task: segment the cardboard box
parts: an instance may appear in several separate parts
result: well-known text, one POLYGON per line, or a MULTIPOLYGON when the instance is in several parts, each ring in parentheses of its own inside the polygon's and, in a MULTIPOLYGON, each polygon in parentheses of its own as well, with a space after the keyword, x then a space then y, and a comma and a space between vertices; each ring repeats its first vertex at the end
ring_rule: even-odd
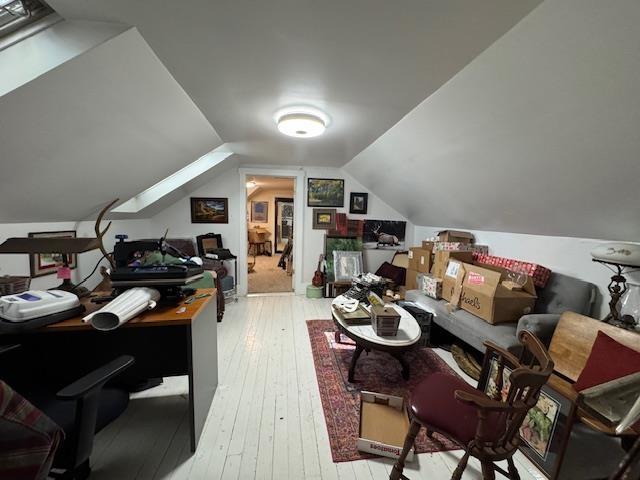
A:
POLYGON ((434 251, 466 251, 475 253, 480 254, 488 254, 489 248, 487 245, 470 244, 466 244, 461 242, 435 242, 433 248, 434 251))
POLYGON ((489 268, 468 264, 463 265, 466 271, 462 285, 462 292, 460 300, 460 307, 492 324, 518 321, 521 316, 532 312, 537 298, 534 285, 531 277, 527 277, 527 282, 521 291, 509 289, 502 285, 502 281, 507 279, 507 271, 497 267, 489 268))
POLYGON ((445 230, 438 232, 439 241, 446 242, 459 242, 467 244, 475 243, 475 238, 473 234, 469 232, 453 230, 445 230))
MULTIPOLYGON (((395 459, 399 458, 410 423, 406 406, 402 397, 386 395, 378 393, 362 391, 360 402, 360 414, 359 437, 357 443, 358 450, 395 459)), ((415 447, 409 451, 406 460, 412 462, 415 452, 415 447)))
POLYGON ((456 283, 462 284, 464 273, 464 269, 462 268, 462 261, 450 260, 442 278, 442 288, 441 295, 447 302, 451 302, 452 296, 455 289, 456 283), (460 279, 458 281, 458 275, 461 275, 460 279))
POLYGON ((409 269, 424 273, 429 273, 431 266, 431 250, 418 247, 414 247, 409 250, 408 254, 409 260, 409 269))
POLYGON ((436 242, 429 240, 423 240, 422 243, 422 248, 425 249, 434 250, 434 246, 436 242))
POLYGON ((507 258, 487 255, 480 252, 474 254, 474 262, 476 263, 502 267, 503 268, 526 273, 533 278, 534 284, 536 287, 543 288, 545 287, 551 275, 551 270, 538 264, 507 258))
POLYGON ((417 270, 407 269, 406 274, 405 284, 406 290, 414 290, 418 288, 417 280, 417 276, 418 274, 417 270))
POLYGON ((437 278, 430 274, 418 273, 418 289, 422 291, 426 295, 439 300, 442 296, 442 279, 437 278))
POLYGON ((467 263, 472 263, 473 259, 473 252, 436 251, 434 258, 434 262, 431 271, 434 277, 443 279, 450 259, 455 259, 467 263))

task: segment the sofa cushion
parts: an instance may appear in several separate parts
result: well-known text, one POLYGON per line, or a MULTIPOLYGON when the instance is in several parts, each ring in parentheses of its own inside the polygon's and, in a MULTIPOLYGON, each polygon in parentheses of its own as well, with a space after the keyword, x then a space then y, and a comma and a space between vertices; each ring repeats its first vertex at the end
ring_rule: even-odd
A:
POLYGON ((481 352, 485 351, 484 342, 489 340, 517 354, 521 351, 521 346, 516 337, 517 323, 507 323, 492 325, 468 312, 461 310, 457 310, 452 313, 448 313, 446 300, 437 300, 427 296, 418 290, 411 290, 406 292, 406 300, 414 302, 425 310, 434 314, 433 321, 438 325, 481 352))
POLYGON ((596 288, 593 284, 576 279, 559 273, 553 272, 546 287, 537 291, 538 297, 533 313, 563 314, 566 310, 586 315, 590 315, 595 299, 596 288))

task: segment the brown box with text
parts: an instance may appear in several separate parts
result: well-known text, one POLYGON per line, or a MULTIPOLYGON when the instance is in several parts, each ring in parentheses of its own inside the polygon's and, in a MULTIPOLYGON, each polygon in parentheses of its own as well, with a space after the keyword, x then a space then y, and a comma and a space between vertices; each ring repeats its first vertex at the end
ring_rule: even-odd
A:
POLYGON ((469 263, 473 262, 473 252, 447 251, 436 251, 435 254, 433 265, 431 272, 435 277, 444 279, 448 264, 450 259, 455 259, 465 263, 469 263))
POLYGON ((502 285, 502 281, 507 279, 507 271, 498 267, 486 268, 464 263, 465 274, 462 286, 462 292, 460 300, 460 307, 492 324, 504 323, 517 321, 521 316, 532 312, 537 298, 534 285, 531 277, 527 277, 527 281, 522 290, 511 290, 502 285))
POLYGON ((409 250, 408 254, 409 260, 409 269, 417 271, 423 273, 429 273, 431 266, 431 249, 426 249, 418 247, 414 247, 409 250))

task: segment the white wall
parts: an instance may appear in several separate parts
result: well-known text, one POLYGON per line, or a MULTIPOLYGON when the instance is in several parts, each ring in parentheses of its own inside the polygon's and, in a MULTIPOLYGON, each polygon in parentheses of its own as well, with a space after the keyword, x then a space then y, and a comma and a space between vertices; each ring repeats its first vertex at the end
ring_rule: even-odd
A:
MULTIPOLYGON (((94 221, 83 221, 81 222, 25 223, 0 224, 0 243, 11 237, 25 237, 31 232, 38 232, 72 230, 77 230, 77 237, 94 237, 94 221)), ((146 220, 115 220, 112 224, 105 237, 105 247, 108 251, 112 251, 115 240, 115 235, 120 233, 127 234, 132 239, 150 237, 150 222, 146 220)), ((26 276, 30 275, 29 256, 25 254, 0 254, 0 275, 9 275, 26 276)), ((78 255, 78 268, 72 271, 72 281, 77 282, 81 280, 90 273, 102 255, 99 250, 88 252, 78 255)), ((30 289, 47 289, 59 285, 62 281, 58 279, 55 274, 49 275, 32 279, 30 289)), ((91 290, 102 280, 98 271, 83 285, 91 290)), ((102 229, 106 226, 107 222, 103 220, 102 229)))
MULTIPOLYGON (((609 294, 606 288, 610 280, 612 273, 602 265, 592 262, 590 253, 597 245, 607 241, 603 240, 569 237, 547 236, 472 230, 478 244, 485 244, 489 246, 490 254, 500 256, 538 263, 554 271, 593 283, 599 288, 600 294, 593 314, 598 318, 603 318, 608 312, 608 306, 609 294)), ((435 227, 415 226, 414 243, 419 244, 423 239, 435 236, 444 227, 435 227)), ((628 281, 640 282, 640 274, 632 274, 627 276, 628 281)))
MULTIPOLYGON (((241 222, 245 222, 246 218, 240 218, 238 206, 241 198, 246 193, 239 188, 241 184, 239 170, 235 168, 224 172, 207 184, 190 193, 150 219, 152 235, 160 235, 169 227, 171 237, 193 236, 210 232, 222 234, 224 246, 237 254, 240 243, 241 222), (192 224, 190 218, 190 196, 197 197, 229 197, 229 224, 192 224)), ((362 185, 339 168, 308 167, 303 169, 307 177, 332 178, 345 178, 345 207, 337 210, 348 214, 350 218, 362 219, 407 220, 378 198, 373 192, 369 192, 368 209, 368 215, 352 215, 348 213, 349 192, 368 192, 362 185)), ((306 190, 303 196, 304 206, 304 229, 302 283, 309 284, 317 266, 318 256, 324 249, 324 230, 312 230, 312 209, 306 206, 306 190)), ((365 265, 369 270, 375 271, 381 263, 392 258, 394 252, 367 250, 364 255, 365 265)), ((413 225, 408 223, 406 237, 409 244, 414 236, 413 225)))

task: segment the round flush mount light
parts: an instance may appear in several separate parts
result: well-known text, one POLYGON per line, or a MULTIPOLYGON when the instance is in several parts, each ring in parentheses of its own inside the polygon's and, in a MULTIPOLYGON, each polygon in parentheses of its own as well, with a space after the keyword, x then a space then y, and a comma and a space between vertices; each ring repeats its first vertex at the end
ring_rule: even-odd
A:
POLYGON ((309 138, 318 136, 324 133, 329 122, 327 115, 316 109, 308 107, 291 107, 278 111, 274 118, 281 133, 289 136, 301 138, 309 138))
POLYGON ((246 188, 253 188, 257 186, 257 183, 253 180, 246 182, 246 188))

